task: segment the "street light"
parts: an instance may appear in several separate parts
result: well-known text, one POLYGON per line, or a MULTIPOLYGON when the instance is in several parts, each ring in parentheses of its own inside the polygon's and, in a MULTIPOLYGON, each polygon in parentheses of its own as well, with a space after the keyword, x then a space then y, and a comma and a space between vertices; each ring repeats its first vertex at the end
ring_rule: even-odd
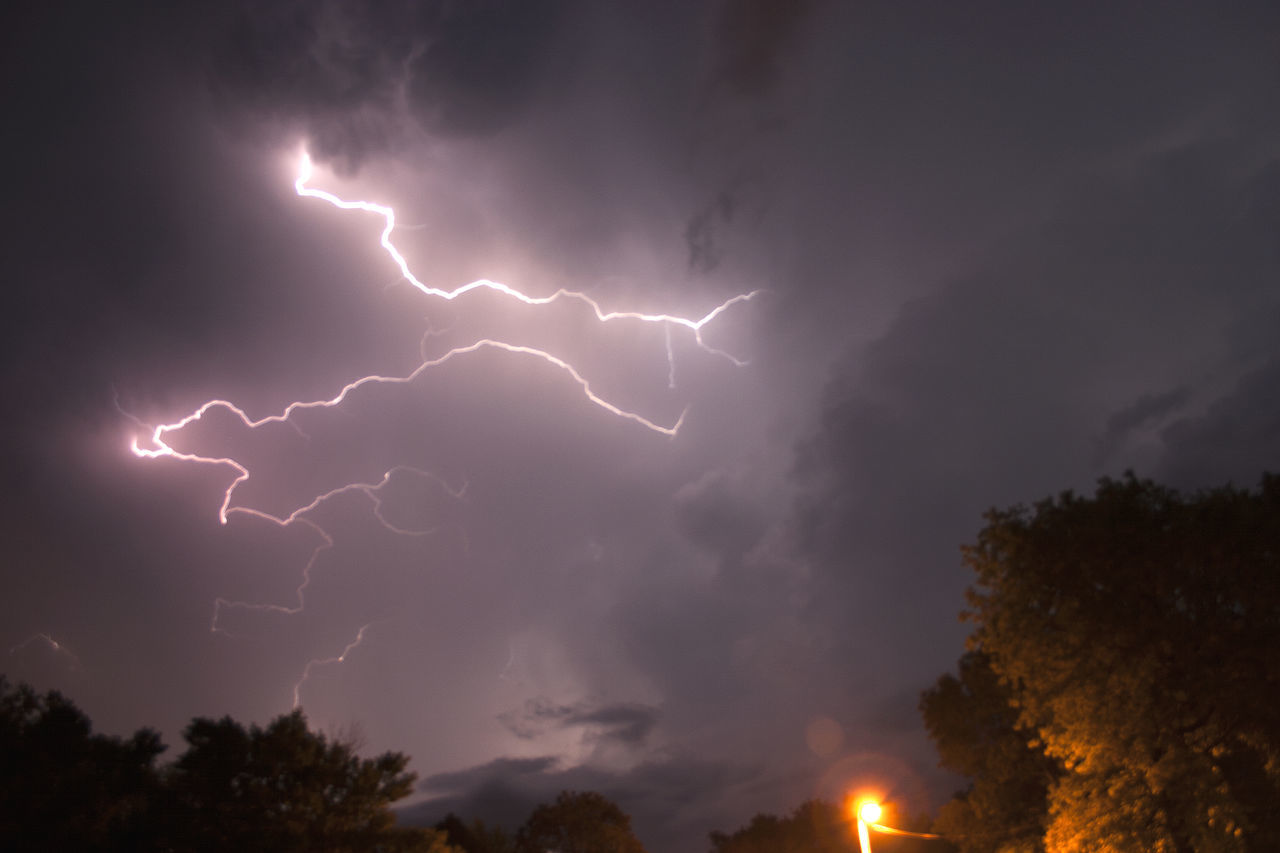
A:
POLYGON ((886 826, 879 823, 883 811, 881 805, 876 800, 861 800, 855 806, 855 812, 861 853, 872 853, 870 842, 869 830, 873 829, 878 832, 884 834, 930 839, 942 839, 941 835, 907 831, 886 826))
POLYGON ((881 816, 882 812, 880 804, 873 800, 864 800, 857 803, 855 807, 855 816, 857 820, 857 828, 861 853, 871 853, 871 848, 868 827, 877 823, 881 816))

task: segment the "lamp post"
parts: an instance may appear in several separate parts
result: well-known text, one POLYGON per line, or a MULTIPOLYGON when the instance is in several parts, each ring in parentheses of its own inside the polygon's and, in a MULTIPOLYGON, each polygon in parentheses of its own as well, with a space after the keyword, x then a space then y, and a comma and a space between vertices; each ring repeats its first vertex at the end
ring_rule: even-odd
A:
POLYGON ((881 806, 876 801, 866 800, 857 804, 855 814, 857 821, 857 828, 861 853, 871 853, 871 848, 868 828, 872 825, 876 825, 882 814, 881 806))
POLYGON ((861 853, 871 853, 870 836, 869 830, 873 829, 877 832, 884 834, 929 839, 943 839, 939 834, 913 832, 894 828, 883 825, 878 822, 882 815, 882 806, 874 800, 863 800, 856 803, 855 810, 861 853))

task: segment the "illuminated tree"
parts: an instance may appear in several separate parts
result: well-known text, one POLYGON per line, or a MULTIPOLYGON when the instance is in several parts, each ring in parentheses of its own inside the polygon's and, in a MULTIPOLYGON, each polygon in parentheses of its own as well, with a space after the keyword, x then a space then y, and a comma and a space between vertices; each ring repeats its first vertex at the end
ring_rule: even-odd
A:
POLYGON ((559 794, 555 802, 538 806, 518 831, 516 838, 516 853, 628 853, 644 853, 644 848, 632 832, 629 817, 614 803, 598 793, 565 791, 559 794))
MULTIPOLYGON (((781 818, 770 814, 758 814, 744 827, 730 834, 715 831, 710 834, 710 853, 858 853, 859 845, 855 819, 850 811, 826 800, 812 799, 803 803, 789 815, 781 818)), ((933 838, 925 839, 896 835, 875 833, 874 850, 878 853, 953 853, 953 846, 933 838)), ((916 831, 925 829, 930 821, 924 816, 911 817, 899 813, 898 803, 886 802, 884 820, 897 829, 916 831)))
POLYGON ((971 594, 972 648, 986 655, 1018 710, 1017 725, 1035 733, 1045 754, 1065 768, 1048 793, 1049 817, 1044 843, 1049 851, 1261 851, 1280 847, 1280 702, 1280 542, 1280 477, 1265 475, 1257 491, 1223 488, 1187 496, 1130 475, 1121 481, 1103 480, 1092 499, 1067 493, 1026 508, 990 512, 976 545, 965 549, 965 562, 978 574, 971 594))
POLYGON ((275 718, 265 729, 254 726, 247 730, 229 717, 218 721, 195 719, 184 733, 190 747, 172 768, 167 782, 174 800, 170 832, 175 851, 325 851, 335 853, 378 850, 447 853, 443 834, 430 829, 398 828, 389 804, 411 792, 415 774, 404 772, 409 758, 392 751, 370 759, 359 759, 348 744, 328 741, 323 735, 311 732, 301 711, 275 718))
POLYGON ((1047 792, 1060 774, 1060 765, 1030 743, 1036 735, 1018 726, 1018 711, 1011 703, 1010 691, 992 670, 985 654, 970 652, 960 659, 959 676, 944 675, 933 688, 923 694, 920 707, 924 721, 938 751, 941 765, 972 780, 969 788, 942 806, 933 830, 955 841, 961 853, 1035 853, 1044 849, 1043 838, 1048 813, 1047 792))

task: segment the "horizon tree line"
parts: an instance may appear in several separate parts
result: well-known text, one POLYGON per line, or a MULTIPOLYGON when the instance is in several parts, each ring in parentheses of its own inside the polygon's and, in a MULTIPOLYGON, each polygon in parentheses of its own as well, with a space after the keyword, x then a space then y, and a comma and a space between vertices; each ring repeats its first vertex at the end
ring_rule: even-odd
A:
MULTIPOLYGON (((975 543, 962 548, 962 563, 976 575, 962 618, 975 626, 955 674, 945 674, 921 695, 920 712, 943 766, 970 780, 937 814, 903 820, 944 836, 945 842, 877 838, 876 850, 953 850, 963 853, 1066 853, 1099 850, 1169 853, 1250 853, 1280 850, 1280 623, 1280 476, 1264 474, 1256 491, 1227 486, 1187 495, 1129 474, 1118 480, 1102 479, 1091 498, 1067 492, 1031 505, 989 511, 975 543)), ((156 764, 165 748, 155 730, 144 728, 125 738, 94 734, 87 716, 56 690, 43 694, 0 677, 0 849, 9 851, 115 851, 331 853, 645 853, 624 810, 598 792, 566 792, 535 809, 513 835, 503 827, 449 815, 433 827, 399 826, 391 804, 411 793, 416 779, 403 752, 360 758, 352 741, 311 732, 301 709, 248 729, 232 719, 195 718, 183 732, 187 750, 169 765, 156 764)), ((708 853, 841 853, 858 849, 839 805, 812 799, 782 818, 762 813, 734 833, 710 832, 708 853)))

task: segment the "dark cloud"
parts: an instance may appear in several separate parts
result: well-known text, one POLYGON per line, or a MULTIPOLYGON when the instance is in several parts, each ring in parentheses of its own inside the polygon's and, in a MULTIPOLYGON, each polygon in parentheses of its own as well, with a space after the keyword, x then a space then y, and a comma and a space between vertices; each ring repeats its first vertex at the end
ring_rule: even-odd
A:
POLYGON ((697 209, 688 218, 684 233, 690 271, 704 276, 716 270, 729 252, 760 226, 777 194, 769 176, 777 169, 768 152, 779 143, 790 116, 789 93, 783 86, 785 66, 796 64, 806 27, 815 12, 816 2, 775 3, 768 0, 727 0, 716 5, 712 29, 712 68, 700 94, 694 154, 701 183, 708 187, 697 209))
POLYGON ((685 229, 685 238, 689 251, 689 268, 700 273, 706 273, 715 269, 721 261, 724 251, 716 239, 717 230, 732 223, 734 212, 738 205, 734 189, 725 189, 718 192, 706 208, 694 214, 685 229))
POLYGON ((499 721, 510 731, 518 737, 528 740, 535 739, 544 731, 548 723, 559 725, 572 710, 567 706, 556 705, 545 700, 531 700, 526 701, 523 707, 518 711, 509 711, 499 715, 499 721))
POLYGON ((1198 488, 1222 484, 1229 481, 1240 487, 1254 487, 1262 472, 1280 470, 1280 401, 1271 391, 1280 380, 1280 358, 1243 376, 1229 392, 1213 402, 1204 414, 1175 420, 1161 431, 1164 453, 1159 471, 1163 479, 1187 488, 1198 488))
POLYGON ((764 810, 778 813, 891 765, 906 789, 950 793, 914 715, 912 698, 961 654, 964 575, 957 555, 988 507, 1032 500, 1127 468, 1189 486, 1252 481, 1276 460, 1280 249, 1280 72, 1275 4, 832 3, 338 2, 269 4, 8 4, 0 31, 6 154, 0 329, 5 584, 0 604, 9 676, 64 689, 108 732, 158 725, 172 744, 192 715, 264 721, 290 707, 295 687, 317 727, 361 721, 371 748, 404 750, 437 797, 429 808, 515 824, 562 788, 599 789, 633 814, 650 848, 685 853, 764 810), (458 357, 402 386, 363 387, 343 404, 253 432, 224 415, 182 432, 183 447, 237 455, 254 469, 238 500, 283 514, 329 490, 403 469, 383 489, 343 491, 307 516, 327 532, 296 613, 303 568, 324 539, 305 523, 283 530, 247 513, 217 520, 231 468, 134 458, 128 444, 146 422, 175 419, 218 397, 262 417, 297 399, 326 400, 358 375, 408 373, 424 357, 491 336, 543 347, 573 362, 601 397, 669 424, 688 408, 678 437, 660 436, 591 404, 564 370, 493 347, 458 357), (432 300, 405 284, 378 248, 378 218, 293 194, 298 145, 321 158, 315 185, 395 205, 405 257, 434 286, 491 277, 539 294, 579 288, 606 307, 699 316, 736 292, 768 290, 705 326, 702 339, 748 361, 743 367, 699 348, 688 328, 596 319, 581 305, 527 306, 490 293, 432 300), (274 605, 232 608, 229 634, 209 631, 216 598, 274 605), (330 662, 371 621, 360 646, 330 662))
POLYGON ((421 790, 435 793, 454 794, 490 784, 503 779, 520 779, 524 777, 545 774, 556 770, 559 760, 551 755, 531 758, 498 758, 479 766, 459 771, 434 774, 422 780, 419 786, 421 790))
POLYGON ((661 716, 657 708, 640 705, 613 705, 575 711, 565 719, 565 724, 598 727, 602 730, 599 736, 618 741, 630 746, 642 746, 661 716))
POLYGON ((1131 404, 1114 413, 1108 418, 1102 435, 1098 438, 1094 465, 1101 468, 1121 448, 1135 431, 1144 428, 1152 429, 1173 416, 1189 399, 1190 393, 1187 387, 1179 387, 1168 391, 1152 394, 1143 394, 1131 404))
POLYGON ((557 775, 557 760, 551 757, 524 759, 501 758, 477 767, 428 777, 420 783, 420 789, 430 792, 445 792, 421 804, 400 809, 400 821, 411 824, 432 825, 450 814, 482 816, 489 825, 498 825, 513 831, 542 800, 544 792, 536 782, 549 776, 557 775))
POLYGON ((279 123, 276 131, 308 137, 318 157, 337 160, 350 171, 367 157, 395 145, 403 136, 400 96, 406 81, 406 66, 418 33, 432 21, 426 7, 395 3, 377 5, 325 2, 241 6, 223 32, 210 74, 210 83, 223 105, 239 114, 246 110, 279 123))
POLYGON ((236 112, 249 110, 280 125, 277 131, 305 135, 316 157, 334 161, 343 171, 352 172, 371 156, 402 149, 422 131, 449 136, 489 135, 519 119, 547 73, 566 53, 556 40, 574 4, 571 0, 529 0, 512 4, 498 0, 461 4, 445 2, 369 4, 329 0, 319 3, 246 4, 230 17, 209 77, 223 105, 236 112))
POLYGON ((1135 466, 1142 474, 1176 470, 1184 483, 1194 470, 1201 484, 1241 475, 1246 459, 1256 468, 1273 456, 1257 346, 1244 347, 1230 334, 1255 311, 1271 311, 1272 298, 1264 281, 1277 275, 1271 214, 1253 201, 1270 186, 1273 164, 1254 134, 1209 133, 1144 150, 1117 166, 1098 170, 1061 200, 1053 213, 992 248, 978 269, 902 306, 883 337, 852 350, 829 387, 821 428, 800 451, 797 480, 805 490, 795 534, 818 568, 812 596, 816 613, 857 612, 855 629, 841 624, 838 645, 856 647, 873 641, 915 650, 926 660, 935 641, 905 627, 893 614, 909 610, 934 625, 952 625, 964 584, 956 548, 976 534, 985 508, 1032 500, 1068 487, 1088 489, 1094 477, 1135 466), (1238 381, 1241 385, 1201 419, 1189 415, 1238 381))
POLYGON ((755 546, 765 533, 766 524, 758 509, 745 498, 749 488, 741 480, 724 471, 716 471, 684 486, 674 495, 674 508, 682 531, 693 542, 725 557, 740 557, 755 546))
POLYGON ((490 1, 452 6, 410 61, 410 80, 407 94, 410 108, 427 130, 449 134, 491 133, 523 117, 532 97, 541 89, 550 67, 575 47, 558 41, 562 25, 576 4, 568 0, 527 0, 515 3, 490 1))
POLYGON ((714 763, 683 758, 641 764, 626 770, 612 771, 582 767, 560 768, 547 759, 502 759, 456 772, 426 778, 421 784, 422 790, 451 792, 401 810, 401 821, 429 826, 451 812, 461 815, 484 815, 487 822, 496 823, 514 831, 537 805, 552 801, 563 790, 595 790, 618 803, 631 815, 636 832, 649 850, 694 849, 711 829, 739 818, 725 811, 725 802, 761 781, 761 769, 734 763, 714 763))
POLYGON ((811 13, 815 4, 813 0, 779 3, 768 0, 726 0, 720 7, 716 31, 720 56, 719 72, 737 94, 757 96, 775 84, 781 72, 780 66, 784 61, 783 55, 797 36, 797 31, 811 13))
POLYGON ((641 747, 661 717, 659 708, 638 704, 600 704, 581 702, 570 705, 556 704, 544 699, 527 700, 519 711, 506 712, 498 717, 503 725, 518 737, 528 740, 535 740, 548 729, 584 728, 590 740, 612 742, 631 747, 641 747))

